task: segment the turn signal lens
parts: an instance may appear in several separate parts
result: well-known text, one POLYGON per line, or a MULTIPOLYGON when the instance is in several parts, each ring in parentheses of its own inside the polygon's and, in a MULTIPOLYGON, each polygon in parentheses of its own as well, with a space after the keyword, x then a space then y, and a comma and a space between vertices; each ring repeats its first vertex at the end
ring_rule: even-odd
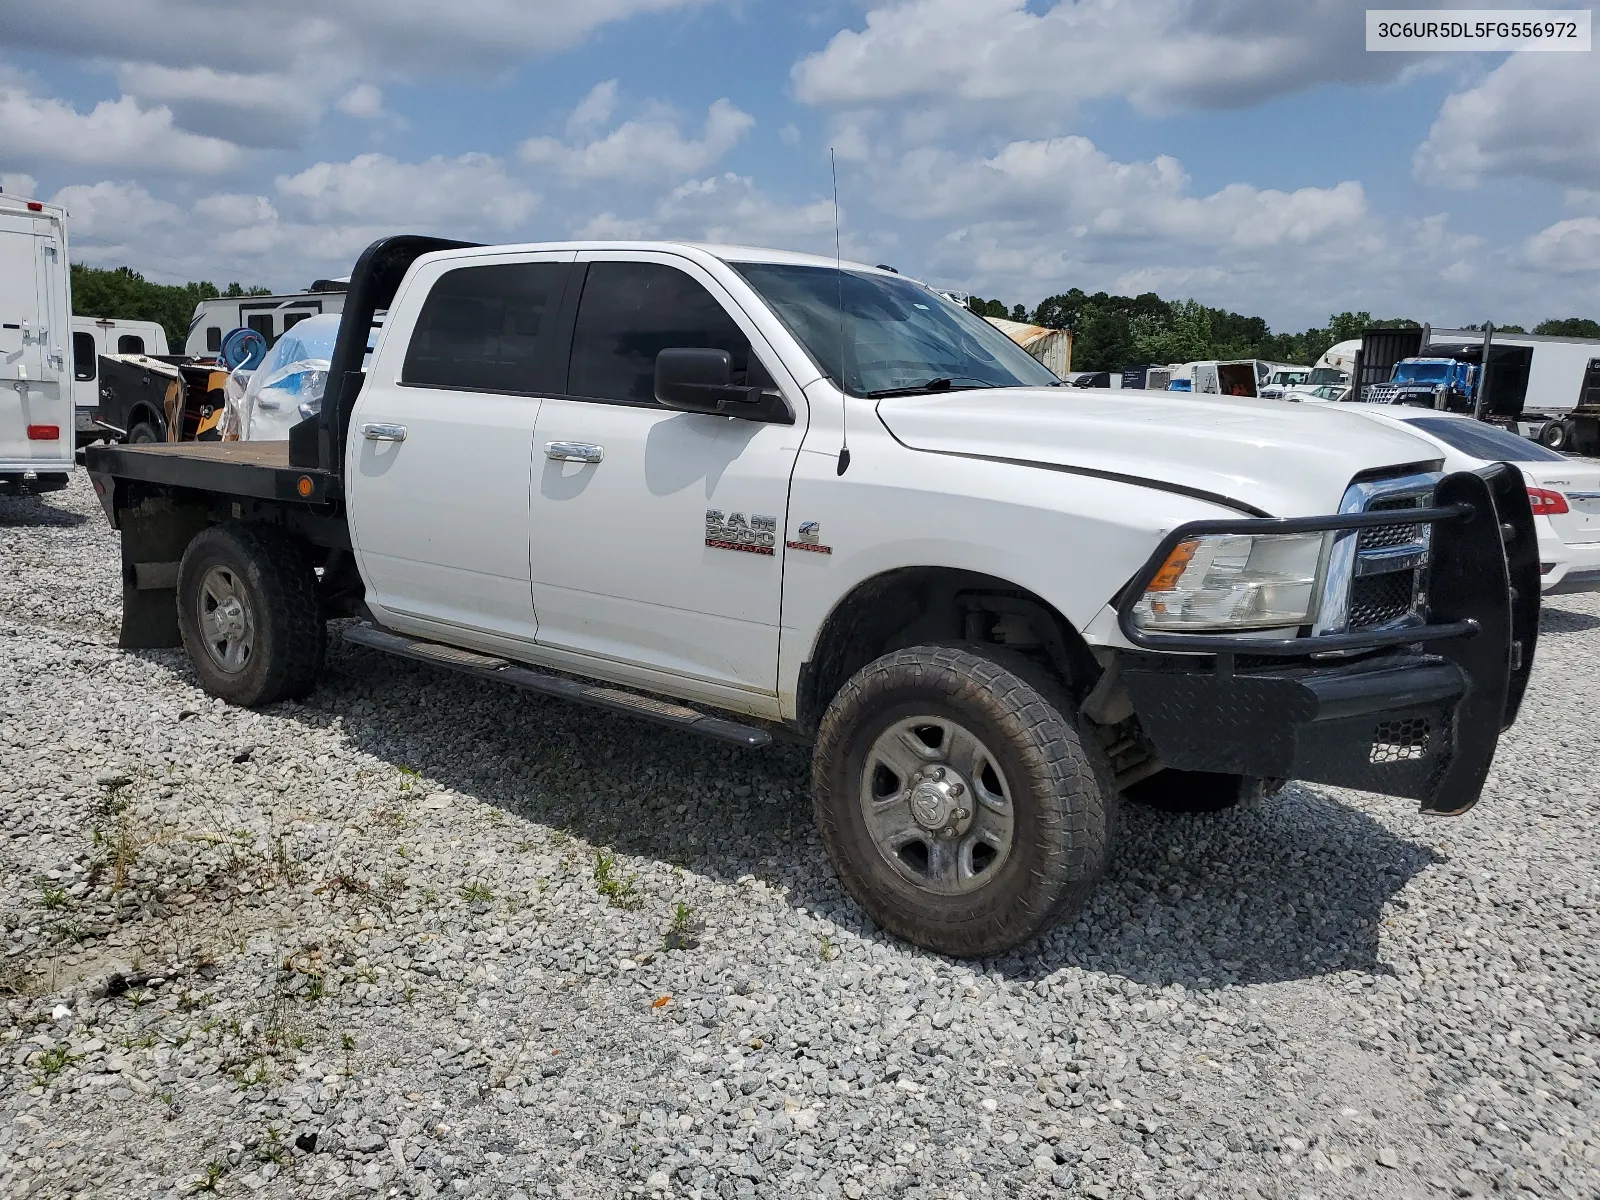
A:
POLYGON ((1533 516, 1550 516, 1567 514, 1570 510, 1566 497, 1562 492, 1542 488, 1531 487, 1527 489, 1533 516))
POLYGON ((1175 547, 1146 589, 1147 592, 1169 592, 1173 590, 1200 546, 1199 539, 1184 541, 1175 547))

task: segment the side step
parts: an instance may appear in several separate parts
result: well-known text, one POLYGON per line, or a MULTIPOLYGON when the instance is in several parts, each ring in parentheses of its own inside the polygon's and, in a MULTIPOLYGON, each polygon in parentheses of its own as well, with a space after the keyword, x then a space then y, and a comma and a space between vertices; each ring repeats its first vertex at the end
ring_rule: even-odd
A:
POLYGON ((555 675, 500 658, 393 633, 366 623, 348 627, 343 635, 348 642, 417 661, 427 662, 477 677, 683 729, 748 748, 760 748, 771 744, 771 733, 721 717, 707 715, 681 705, 603 685, 555 675))

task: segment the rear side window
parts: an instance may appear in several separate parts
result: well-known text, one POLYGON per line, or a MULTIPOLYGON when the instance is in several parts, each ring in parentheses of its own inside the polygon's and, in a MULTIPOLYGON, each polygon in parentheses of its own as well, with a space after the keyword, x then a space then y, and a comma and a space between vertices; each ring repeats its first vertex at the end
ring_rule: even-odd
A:
POLYGON ((573 395, 628 403, 654 404, 655 356, 666 347, 707 347, 727 350, 731 353, 734 383, 746 383, 751 361, 750 345, 729 314, 701 284, 679 269, 656 263, 595 262, 589 266, 576 324, 567 391, 573 395))
POLYGON ((1462 453, 1484 460, 1516 462, 1565 462, 1564 456, 1521 436, 1496 427, 1474 421, 1444 417, 1405 418, 1406 422, 1430 434, 1462 453))
POLYGON ((547 390, 551 387, 550 336, 568 267, 561 263, 517 263, 461 268, 445 273, 433 286, 421 310, 406 353, 401 382, 415 386, 514 393, 547 390))
POLYGON ((117 353, 141 355, 145 353, 145 343, 143 337, 136 335, 120 335, 117 344, 117 353))
POLYGON ((206 328, 205 343, 207 351, 215 352, 221 350, 222 332, 220 326, 211 326, 206 328))
POLYGON ((74 332, 72 336, 74 367, 74 379, 78 381, 91 381, 97 377, 97 353, 95 340, 92 334, 84 332, 74 332))

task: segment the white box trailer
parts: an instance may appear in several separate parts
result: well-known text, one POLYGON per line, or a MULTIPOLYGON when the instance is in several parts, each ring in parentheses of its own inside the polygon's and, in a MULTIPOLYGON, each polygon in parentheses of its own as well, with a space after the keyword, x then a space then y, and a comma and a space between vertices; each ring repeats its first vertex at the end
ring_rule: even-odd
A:
POLYGON ((74 460, 74 416, 71 368, 69 358, 71 305, 65 209, 0 193, 0 492, 57 490, 66 486, 74 460))
MULTIPOLYGON (((1573 410, 1585 404, 1586 383, 1593 363, 1600 361, 1600 339, 1496 332, 1492 333, 1487 389, 1487 412, 1497 420, 1554 449, 1593 451, 1574 444, 1581 440, 1587 445, 1593 440, 1578 428, 1593 423, 1593 415, 1575 416, 1573 410)), ((1426 353, 1479 359, 1485 334, 1478 330, 1432 329, 1426 353)))

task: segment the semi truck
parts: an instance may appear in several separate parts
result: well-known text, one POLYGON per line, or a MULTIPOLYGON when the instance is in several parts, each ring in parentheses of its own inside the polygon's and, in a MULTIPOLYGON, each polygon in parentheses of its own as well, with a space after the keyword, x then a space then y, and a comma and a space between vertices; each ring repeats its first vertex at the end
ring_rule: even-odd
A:
POLYGON ((1460 814, 1478 802, 1501 732, 1516 718, 1536 650, 1540 567, 1527 487, 1512 465, 1446 473, 1436 447, 1402 431, 1303 406, 1228 397, 1075 393, 997 330, 905 275, 783 251, 646 241, 484 246, 398 235, 371 245, 353 270, 321 403, 284 440, 90 447, 90 479, 121 541, 124 647, 183 647, 200 687, 232 703, 258 707, 313 691, 330 632, 360 648, 758 749, 780 734, 812 745, 812 804, 822 843, 843 886, 884 929, 941 954, 1000 955, 1079 910, 1109 866, 1122 802, 1216 812, 1300 779, 1413 798, 1427 814, 1460 814))

